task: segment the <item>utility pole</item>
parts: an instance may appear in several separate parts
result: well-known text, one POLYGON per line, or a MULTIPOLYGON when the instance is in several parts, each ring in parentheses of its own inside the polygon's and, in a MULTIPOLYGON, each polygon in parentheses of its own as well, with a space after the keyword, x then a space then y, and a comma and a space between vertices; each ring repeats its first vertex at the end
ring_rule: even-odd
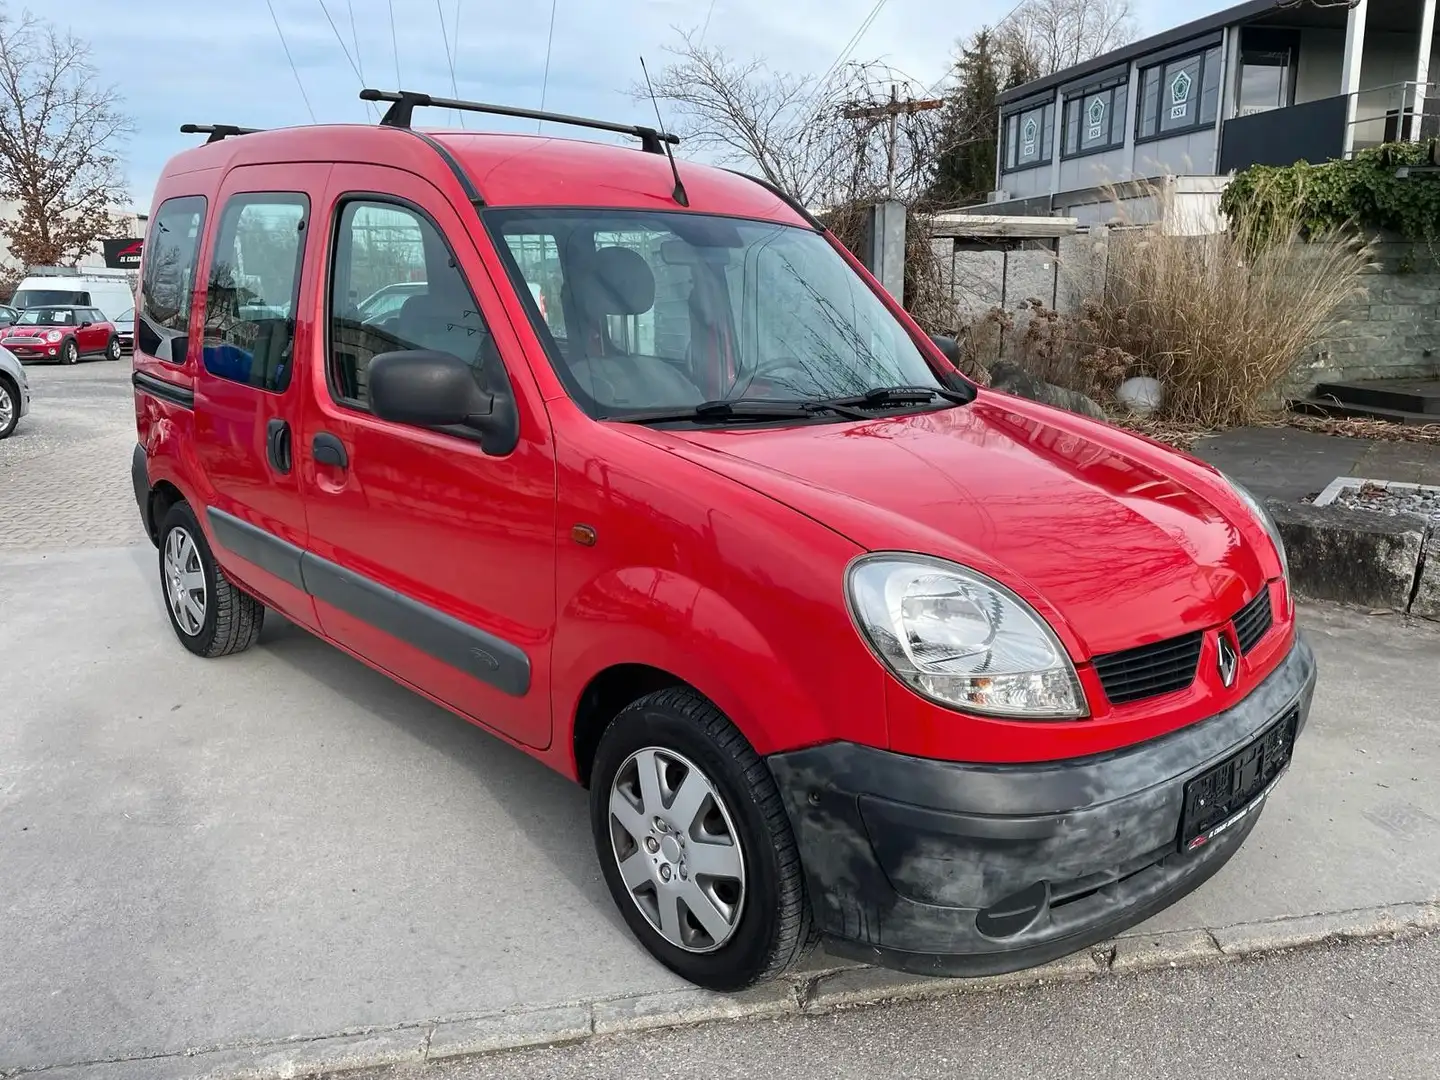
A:
POLYGON ((943 108, 945 102, 941 99, 899 100, 897 84, 892 83, 888 102, 880 104, 852 105, 842 109, 842 116, 848 119, 874 119, 887 121, 888 129, 886 141, 887 161, 887 195, 893 198, 897 157, 898 123, 900 116, 943 108))

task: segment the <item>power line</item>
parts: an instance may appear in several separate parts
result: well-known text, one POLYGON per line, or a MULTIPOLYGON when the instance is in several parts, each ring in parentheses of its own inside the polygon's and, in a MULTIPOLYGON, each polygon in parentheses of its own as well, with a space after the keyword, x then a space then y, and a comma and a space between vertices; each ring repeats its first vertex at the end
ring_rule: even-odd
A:
POLYGON ((394 58, 396 77, 396 87, 397 91, 403 86, 398 49, 398 39, 396 35, 394 15, 394 5, 393 0, 388 0, 390 26, 392 37, 392 50, 394 58))
MULTIPOLYGON (((350 65, 362 89, 366 86, 359 64, 356 59, 352 57, 345 43, 340 30, 323 0, 317 0, 347 61, 350 65)), ((373 105, 367 104, 361 107, 366 114, 370 116, 373 105)), ((353 25, 353 7, 352 9, 352 27, 353 25)))
POLYGON ((824 91, 833 75, 847 60, 889 0, 877 0, 870 12, 817 83, 811 94, 807 99, 803 108, 808 110, 812 102, 816 101, 824 91))
POLYGON ((715 6, 716 0, 710 0, 706 15, 699 40, 699 44, 703 45, 714 10, 715 6))
POLYGON ((312 123, 318 123, 300 77, 281 26, 275 12, 272 0, 265 0, 270 13, 278 35, 305 105, 310 116, 312 123))
POLYGON ((454 65, 458 60, 458 53, 460 38, 460 20, 462 0, 456 0, 454 20, 453 21, 454 41, 451 56, 451 61, 454 65))
MULTIPOLYGON (((448 33, 446 27, 441 0, 436 0, 436 6, 442 32, 442 42, 448 63, 452 86, 452 92, 455 98, 459 98, 454 59, 450 49, 448 33)), ((465 127, 464 115, 457 112, 461 127, 465 127)))
MULTIPOLYGON (((552 52, 556 10, 558 0, 552 0, 552 6, 550 16, 549 29, 547 37, 547 47, 540 103, 540 110, 544 111, 548 87, 548 77, 552 52)), ((540 133, 543 121, 537 120, 537 134, 540 133)))
MULTIPOLYGON (((1019 0, 1008 13, 988 29, 992 32, 997 31, 1020 11, 1030 0, 1019 0)), ((953 67, 943 74, 929 87, 925 91, 922 96, 929 97, 948 79, 953 71, 953 67)))

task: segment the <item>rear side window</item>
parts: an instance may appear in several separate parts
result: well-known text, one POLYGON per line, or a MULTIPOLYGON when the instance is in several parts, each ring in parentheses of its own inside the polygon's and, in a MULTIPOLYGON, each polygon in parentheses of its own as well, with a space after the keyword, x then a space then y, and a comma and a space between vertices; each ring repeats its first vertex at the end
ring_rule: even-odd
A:
POLYGON ((207 207, 206 199, 200 195, 165 200, 157 210, 148 230, 142 275, 141 302, 136 330, 136 344, 138 351, 178 365, 185 362, 196 267, 207 207))
POLYGON ((438 228, 417 209, 394 203, 356 199, 344 205, 336 230, 329 309, 328 378, 333 399, 348 407, 367 410, 366 375, 371 359, 384 352, 421 349, 449 352, 478 368, 487 327, 470 290, 438 228))
POLYGON ((296 193, 245 194, 232 196, 222 212, 208 283, 204 332, 203 359, 206 370, 215 376, 272 392, 282 392, 288 387, 292 373, 295 317, 304 247, 304 229, 309 206, 306 196, 296 193))

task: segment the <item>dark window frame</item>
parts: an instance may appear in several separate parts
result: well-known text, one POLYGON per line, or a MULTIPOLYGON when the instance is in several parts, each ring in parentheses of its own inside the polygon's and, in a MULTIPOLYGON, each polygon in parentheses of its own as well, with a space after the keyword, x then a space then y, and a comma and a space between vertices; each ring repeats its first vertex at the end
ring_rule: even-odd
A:
MULTIPOLYGON (((190 287, 182 304, 177 309, 175 318, 183 320, 183 325, 176 326, 164 321, 150 318, 149 308, 155 283, 154 273, 163 243, 152 243, 144 255, 139 289, 141 302, 134 314, 136 351, 147 356, 153 356, 172 366, 183 366, 188 360, 188 345, 196 293, 200 284, 200 256, 209 220, 209 198, 201 193, 170 197, 160 204, 150 219, 150 233, 158 238, 164 226, 166 211, 173 211, 181 204, 199 205, 193 244, 189 256, 190 287), (146 340, 152 332, 148 326, 151 322, 177 335, 172 340, 185 341, 186 347, 179 356, 158 356, 158 350, 149 347, 153 342, 146 340)), ((194 209, 181 209, 180 213, 194 213, 194 209)), ((208 291, 208 275, 203 283, 208 291)))
POLYGON ((1211 53, 1215 53, 1217 69, 1223 75, 1225 60, 1223 43, 1213 39, 1182 50, 1173 50, 1152 59, 1150 63, 1138 67, 1136 102, 1134 126, 1136 145, 1189 135, 1195 132, 1217 127, 1223 113, 1224 85, 1219 86, 1216 107, 1216 115, 1209 121, 1202 120, 1203 100, 1211 53), (1163 84, 1163 73, 1168 66, 1187 63, 1196 59, 1200 62, 1197 84, 1190 99, 1195 104, 1194 113, 1196 119, 1182 127, 1162 128, 1166 97, 1163 84), (1153 115, 1156 131, 1149 135, 1143 134, 1146 75, 1152 72, 1158 72, 1163 85, 1157 86, 1156 103, 1153 115))
POLYGON ((1002 174, 1012 174, 1052 165, 1055 159, 1056 105, 1054 95, 1049 97, 1032 99, 1015 107, 1008 108, 1002 115, 999 159, 1002 174), (1015 156, 1017 164, 1010 164, 1010 151, 1019 144, 1018 135, 1023 116, 1036 112, 1040 113, 1040 138, 1044 144, 1040 150, 1041 156, 1034 161, 1018 164, 1018 149, 1015 156), (1016 137, 1013 143, 1009 128, 1012 117, 1016 125, 1016 137), (1049 115, 1050 138, 1045 140, 1046 118, 1047 111, 1049 115))
POLYGON ((1132 105, 1129 92, 1131 74, 1127 71, 1122 75, 1117 75, 1073 89, 1068 89, 1062 94, 1060 147, 1062 161, 1113 151, 1124 147, 1129 126, 1129 113, 1132 105), (1109 94, 1109 118, 1110 140, 1103 145, 1081 148, 1078 135, 1075 151, 1068 150, 1068 138, 1070 131, 1070 117, 1069 106, 1072 101, 1079 101, 1082 127, 1084 123, 1085 102, 1101 94, 1109 94), (1125 93, 1125 118, 1117 122, 1115 118, 1117 92, 1125 93))
MULTIPOLYGON (((424 207, 404 197, 381 192, 365 191, 349 191, 341 194, 333 204, 332 225, 328 238, 327 267, 323 313, 324 325, 324 368, 327 390, 333 404, 384 423, 369 407, 366 402, 342 394, 335 384, 332 360, 335 285, 340 271, 339 246, 342 229, 346 226, 348 208, 355 203, 389 207, 409 212, 431 227, 449 259, 452 268, 459 277, 487 334, 493 334, 470 279, 464 272, 449 238, 438 222, 424 207)), ((481 433, 467 429, 445 428, 425 428, 471 441, 479 441, 481 433)), ((430 268, 427 263, 427 289, 430 268)))
POLYGON ((274 387, 240 381, 211 368, 206 360, 203 345, 199 361, 209 376, 275 396, 283 396, 294 385, 295 345, 298 309, 313 208, 309 195, 305 191, 283 190, 232 192, 221 208, 214 232, 214 238, 205 280, 205 315, 201 333, 208 333, 214 274, 232 209, 237 208, 235 218, 237 231, 239 217, 248 205, 299 206, 302 212, 296 228, 298 239, 294 264, 289 313, 285 319, 290 337, 291 361, 286 367, 283 383, 274 387))

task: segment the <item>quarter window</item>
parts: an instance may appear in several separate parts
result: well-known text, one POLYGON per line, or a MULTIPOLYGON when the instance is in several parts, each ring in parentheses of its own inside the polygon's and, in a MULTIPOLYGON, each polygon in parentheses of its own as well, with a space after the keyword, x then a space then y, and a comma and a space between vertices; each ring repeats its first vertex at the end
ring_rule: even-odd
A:
POLYGON ((1137 124, 1137 134, 1140 139, 1161 138, 1216 124, 1220 93, 1221 49, 1217 46, 1205 51, 1179 57, 1141 71, 1141 106, 1137 124))
POLYGON ((178 364, 185 362, 196 266, 207 206, 206 199, 199 195, 166 200, 158 209, 148 231, 141 288, 141 301, 136 328, 136 345, 139 352, 178 364))
POLYGON ((1052 160, 1055 108, 1052 101, 1010 114, 1005 120, 1005 170, 1012 171, 1047 164, 1052 160))
POLYGON ((1066 97, 1064 117, 1064 156, 1069 157, 1116 148, 1124 145, 1128 104, 1128 77, 1122 77, 1066 97))
POLYGON ((308 199, 300 193, 237 194, 228 201, 222 214, 208 283, 202 356, 206 370, 215 376, 276 393, 288 388, 293 368, 295 321, 308 199))
POLYGON ((368 410, 366 371, 375 356, 386 352, 423 349, 451 353, 479 369, 488 329, 474 297, 437 227, 423 214, 409 206, 379 201, 354 200, 344 205, 336 231, 328 316, 329 333, 327 375, 334 400, 351 408, 368 410))

